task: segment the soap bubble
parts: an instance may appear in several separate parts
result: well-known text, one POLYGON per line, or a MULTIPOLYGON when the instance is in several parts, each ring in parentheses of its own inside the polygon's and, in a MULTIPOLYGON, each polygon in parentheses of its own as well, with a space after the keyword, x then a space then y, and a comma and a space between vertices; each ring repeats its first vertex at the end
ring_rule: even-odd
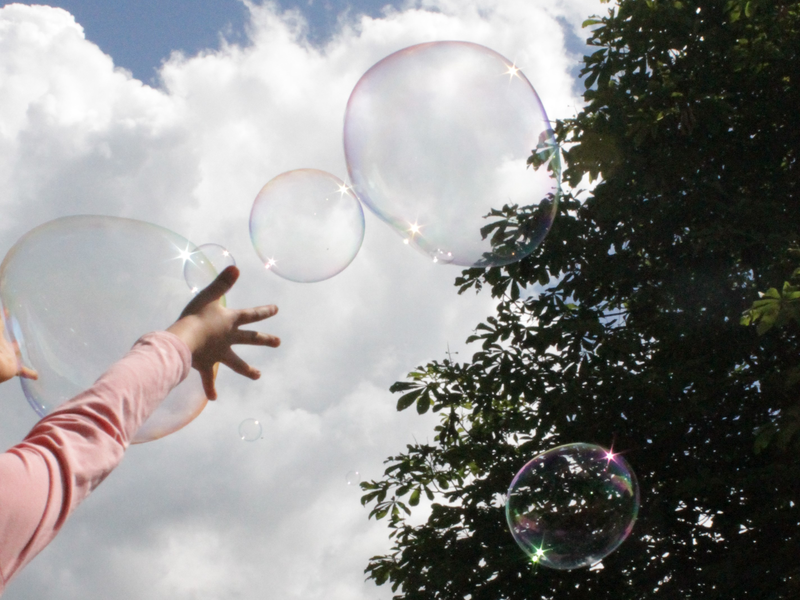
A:
POLYGON ((241 422, 238 429, 240 437, 242 440, 250 442, 258 440, 262 434, 262 427, 259 421, 249 417, 241 422))
MULTIPOLYGON (((175 321, 192 297, 183 278, 183 258, 196 249, 193 244, 175 233, 148 223, 127 219, 97 216, 75 216, 58 219, 37 227, 23 236, 8 253, 0 267, 0 298, 6 311, 7 330, 19 345, 22 363, 38 372, 38 380, 20 379, 23 391, 33 409, 42 416, 89 387, 113 363, 124 356, 138 338, 148 332, 165 329, 175 321)), ((133 441, 137 443, 160 438, 183 427, 201 412, 207 402, 199 374, 193 369, 188 378, 167 397, 138 431, 133 441)))
POLYGON ((623 457, 595 445, 577 443, 560 446, 540 454, 522 468, 511 483, 506 504, 506 516, 512 534, 517 543, 535 562, 551 568, 563 570, 589 566, 598 562, 618 547, 630 533, 638 512, 639 502, 639 490, 635 475, 623 457))
POLYGON ((345 478, 347 485, 357 485, 360 481, 360 472, 352 470, 347 473, 345 478))
POLYGON ((190 254, 184 265, 184 277, 193 294, 196 293, 209 285, 219 273, 229 266, 234 266, 236 263, 231 253, 221 245, 215 244, 203 244, 190 254))
POLYGON ((350 96, 345 114, 344 141, 349 177, 360 200, 401 235, 406 243, 426 253, 435 262, 469 266, 503 265, 523 259, 543 240, 553 221, 560 192, 560 164, 553 133, 543 107, 532 85, 512 61, 479 44, 449 41, 420 44, 398 51, 377 63, 362 76, 350 96), (534 149, 542 164, 537 168, 528 168, 527 161, 534 149), (520 215, 512 219, 516 206, 520 215), (498 212, 509 206, 504 216, 498 212))
POLYGON ((250 232, 253 245, 266 268, 286 279, 297 282, 317 282, 333 277, 349 265, 360 249, 364 235, 364 216, 360 203, 351 189, 336 177, 326 172, 313 169, 299 169, 278 175, 264 186, 255 199, 250 218, 250 232))

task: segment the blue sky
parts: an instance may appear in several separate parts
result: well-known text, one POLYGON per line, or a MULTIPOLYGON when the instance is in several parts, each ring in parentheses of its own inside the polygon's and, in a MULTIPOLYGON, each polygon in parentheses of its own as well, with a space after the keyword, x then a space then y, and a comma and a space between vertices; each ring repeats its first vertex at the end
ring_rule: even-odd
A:
MULTIPOLYGON (((191 56, 204 49, 217 49, 221 36, 230 42, 241 43, 246 40, 245 26, 248 19, 248 10, 240 0, 57 0, 47 4, 67 9, 85 29, 86 37, 114 58, 116 65, 129 69, 135 77, 147 83, 151 82, 163 60, 177 49, 191 56)), ((278 4, 282 10, 300 10, 308 23, 310 40, 315 43, 325 42, 334 30, 339 18, 352 18, 362 14, 377 17, 384 6, 401 4, 384 0, 279 0, 278 4)), ((21 2, 25 4, 41 4, 41 2, 21 2)))

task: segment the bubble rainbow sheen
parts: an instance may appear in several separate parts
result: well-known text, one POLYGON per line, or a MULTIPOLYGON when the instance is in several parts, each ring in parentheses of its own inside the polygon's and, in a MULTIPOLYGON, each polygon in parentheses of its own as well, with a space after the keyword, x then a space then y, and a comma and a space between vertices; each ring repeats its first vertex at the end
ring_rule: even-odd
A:
POLYGON ((639 489, 635 474, 623 457, 599 446, 582 443, 575 443, 557 447, 540 454, 527 463, 516 475, 509 488, 506 506, 506 516, 511 533, 517 543, 534 562, 550 568, 565 570, 590 566, 598 562, 616 549, 629 536, 638 513, 639 503, 639 489))
MULTIPOLYGON (((0 293, 7 330, 19 347, 23 364, 38 371, 38 380, 20 379, 26 399, 39 416, 44 416, 63 403, 89 387, 145 333, 165 329, 175 321, 193 296, 184 279, 184 259, 197 248, 186 239, 166 229, 142 221, 104 216, 71 216, 48 222, 26 233, 10 250, 0 266, 0 293)), ((175 388, 137 432, 134 444, 154 440, 180 429, 199 414, 207 403, 199 374, 193 369, 188 378, 175 388)))
POLYGON ((343 271, 355 258, 363 242, 365 227, 363 210, 352 189, 336 176, 318 169, 299 169, 280 174, 268 182, 257 195, 251 211, 250 226, 251 241, 265 268, 283 278, 296 282, 308 283, 326 280, 343 271))
POLYGON ((552 129, 538 95, 524 74, 509 60, 490 49, 472 42, 442 41, 412 46, 391 54, 371 67, 356 84, 347 104, 344 127, 344 146, 350 180, 361 202, 402 236, 405 243, 427 254, 434 262, 470 266, 496 266, 515 262, 530 254, 551 228, 560 194, 560 162, 552 129), (538 168, 528 167, 528 159, 534 150, 543 162, 538 168), (504 216, 491 213, 507 206, 515 207, 504 216), (514 212, 525 219, 503 223, 514 212))

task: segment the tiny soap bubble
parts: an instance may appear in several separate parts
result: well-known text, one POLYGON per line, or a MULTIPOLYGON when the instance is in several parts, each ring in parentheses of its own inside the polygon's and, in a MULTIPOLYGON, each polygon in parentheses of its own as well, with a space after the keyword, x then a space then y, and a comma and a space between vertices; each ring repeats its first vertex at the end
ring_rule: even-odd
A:
POLYGON ((347 485, 351 486, 356 485, 360 482, 360 473, 354 470, 350 470, 346 475, 346 481, 347 485))
POLYGON ((241 422, 238 428, 240 438, 244 441, 252 442, 261 439, 262 431, 262 427, 259 421, 253 418, 248 418, 241 422))

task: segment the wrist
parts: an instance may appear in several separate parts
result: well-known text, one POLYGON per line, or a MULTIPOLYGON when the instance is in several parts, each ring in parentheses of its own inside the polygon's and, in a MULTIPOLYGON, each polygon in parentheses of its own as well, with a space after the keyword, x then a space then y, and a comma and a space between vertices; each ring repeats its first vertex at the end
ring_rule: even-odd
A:
POLYGON ((166 331, 175 335, 184 342, 193 355, 200 346, 199 323, 196 322, 197 318, 193 315, 188 315, 181 318, 168 328, 166 331))

